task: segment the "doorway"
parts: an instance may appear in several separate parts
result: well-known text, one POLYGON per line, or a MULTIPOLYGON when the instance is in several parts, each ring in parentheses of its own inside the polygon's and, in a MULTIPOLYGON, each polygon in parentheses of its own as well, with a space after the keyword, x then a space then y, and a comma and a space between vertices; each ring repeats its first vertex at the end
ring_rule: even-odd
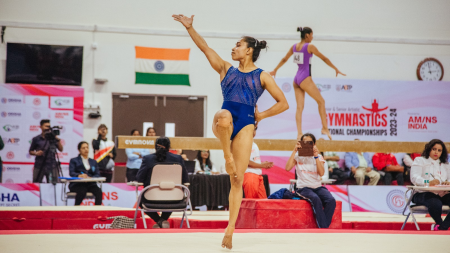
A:
MULTIPOLYGON (((205 97, 151 95, 113 94, 113 106, 112 131, 113 137, 120 135, 130 135, 131 129, 138 129, 143 136, 146 133, 142 133, 144 122, 152 122, 157 136, 164 136, 166 129, 166 123, 175 123, 175 137, 204 137, 204 121, 205 97)), ((127 158, 124 150, 117 150, 116 163, 126 163, 127 158)), ((186 150, 185 152, 190 160, 195 159, 196 152, 186 150)))

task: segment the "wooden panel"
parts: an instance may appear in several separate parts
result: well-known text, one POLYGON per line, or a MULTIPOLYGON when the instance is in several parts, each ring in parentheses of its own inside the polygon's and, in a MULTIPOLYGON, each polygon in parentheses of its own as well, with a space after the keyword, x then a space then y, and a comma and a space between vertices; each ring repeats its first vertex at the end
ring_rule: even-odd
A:
MULTIPOLYGON (((143 122, 153 122, 157 135, 165 135, 165 123, 175 123, 175 136, 187 136, 202 137, 204 132, 204 98, 200 97, 196 100, 189 100, 188 97, 178 97, 150 96, 131 95, 127 98, 122 98, 118 95, 113 95, 113 123, 112 130, 113 136, 122 135, 129 135, 132 129, 137 129, 142 132, 143 122)), ((123 163, 127 161, 127 157, 124 150, 117 150, 117 155, 115 162, 123 163)), ((141 132, 142 135, 147 134, 141 132)))
MULTIPOLYGON (((425 146, 426 142, 385 142, 363 141, 340 141, 318 140, 317 143, 317 147, 322 151, 349 152, 371 152, 394 153, 402 152, 407 153, 422 152, 425 146)), ((215 138, 187 137, 176 137, 171 139, 171 148, 175 149, 196 150, 204 149, 217 150, 222 149, 219 140, 215 138)), ((131 148, 154 148, 154 142, 157 137, 144 137, 122 136, 116 136, 116 144, 118 149, 131 148)), ((259 139, 255 139, 255 143, 258 144, 260 150, 293 151, 296 141, 296 140, 259 139)), ((450 149, 450 143, 446 143, 447 149, 450 149)))

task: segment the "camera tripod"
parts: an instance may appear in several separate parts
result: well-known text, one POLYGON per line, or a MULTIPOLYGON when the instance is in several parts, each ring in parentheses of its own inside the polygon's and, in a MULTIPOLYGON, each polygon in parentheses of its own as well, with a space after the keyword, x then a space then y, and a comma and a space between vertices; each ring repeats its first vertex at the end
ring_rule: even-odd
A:
MULTIPOLYGON (((54 202, 57 207, 56 185, 58 181, 58 178, 62 176, 62 172, 61 165, 57 151, 56 139, 49 140, 47 138, 44 147, 49 146, 45 152, 43 162, 40 167, 37 179, 38 182, 42 182, 44 175, 44 171, 45 169, 45 174, 49 173, 46 179, 47 183, 52 183, 54 187, 54 202), (50 164, 50 167, 45 165, 50 164), (47 159, 51 159, 48 162, 47 159)), ((42 197, 40 205, 42 206, 42 197)))

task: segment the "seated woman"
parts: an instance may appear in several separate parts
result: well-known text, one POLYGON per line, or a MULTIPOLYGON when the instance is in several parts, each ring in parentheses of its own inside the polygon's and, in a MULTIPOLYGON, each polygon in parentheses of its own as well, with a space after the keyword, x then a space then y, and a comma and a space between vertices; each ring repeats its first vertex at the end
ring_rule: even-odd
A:
MULTIPOLYGON (((154 127, 149 127, 148 129, 147 127, 146 136, 156 136, 156 131, 154 127)), ((156 150, 154 149, 149 149, 150 154, 152 154, 156 152, 156 150)))
MULTIPOLYGON (((148 155, 144 157, 140 168, 137 174, 136 178, 138 182, 142 182, 146 188, 150 183, 151 179, 152 171, 155 165, 159 163, 167 163, 167 162, 180 164, 182 167, 182 184, 186 184, 189 183, 188 173, 184 163, 184 161, 180 155, 173 154, 169 152, 170 148, 170 142, 169 138, 165 137, 160 137, 156 139, 155 145, 156 149, 156 153, 148 155)), ((162 212, 160 217, 157 212, 146 212, 147 215, 154 220, 157 224, 154 225, 153 228, 169 228, 170 226, 169 222, 167 221, 171 214, 171 212, 162 212)))
MULTIPOLYGON (((125 151, 128 158, 126 165, 127 169, 126 172, 127 182, 136 181, 136 175, 142 163, 142 159, 145 155, 149 155, 151 150, 147 149, 142 149, 126 148, 125 151)), ((134 128, 131 132, 132 137, 133 136, 141 136, 139 130, 135 129, 134 128)))
MULTIPOLYGON (((426 145, 421 157, 415 158, 411 168, 411 182, 417 186, 424 186, 425 173, 429 173, 429 186, 442 185, 450 185, 448 181, 449 177, 447 169, 447 155, 448 153, 445 145, 441 140, 433 139, 426 145), (425 169, 427 166, 429 169, 425 169)), ((448 213, 444 221, 441 219, 443 205, 450 205, 450 193, 445 191, 435 192, 420 192, 420 191, 413 196, 412 202, 418 205, 422 205, 426 206, 431 217, 434 219, 435 223, 433 230, 448 230, 450 226, 450 218, 448 213)))
POLYGON ((321 178, 324 174, 324 165, 325 161, 321 155, 318 149, 315 145, 316 141, 315 136, 309 133, 307 133, 302 135, 287 163, 285 168, 288 172, 295 166, 297 177, 297 193, 309 201, 312 205, 314 211, 317 224, 319 228, 327 228, 330 226, 336 205, 336 201, 328 190, 321 185, 321 178), (297 152, 301 147, 301 143, 305 141, 312 141, 314 145, 313 149, 314 153, 314 157, 297 156, 297 152))
POLYGON ((196 174, 200 174, 205 173, 206 170, 208 170, 213 174, 220 174, 220 173, 212 163, 210 159, 210 151, 208 150, 199 150, 197 154, 197 158, 195 160, 194 158, 195 164, 195 169, 194 173, 196 174))
MULTIPOLYGON (((71 159, 69 165, 69 172, 71 177, 87 178, 94 177, 100 177, 100 174, 97 162, 94 159, 88 158, 89 150, 89 143, 83 141, 78 144, 79 156, 71 159)), ((78 183, 72 182, 69 185, 70 192, 76 192, 75 205, 80 205, 88 192, 91 192, 95 197, 95 205, 102 205, 102 190, 98 187, 96 182, 82 182, 78 183)))

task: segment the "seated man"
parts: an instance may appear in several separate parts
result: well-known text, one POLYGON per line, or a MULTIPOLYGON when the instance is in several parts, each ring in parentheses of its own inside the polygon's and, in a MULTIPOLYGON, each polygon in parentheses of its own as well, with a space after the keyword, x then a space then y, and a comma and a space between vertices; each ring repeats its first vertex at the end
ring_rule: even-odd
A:
POLYGON ((337 163, 340 159, 336 152, 324 152, 324 159, 325 159, 328 166, 329 174, 329 179, 333 179, 337 180, 333 184, 339 185, 344 184, 346 180, 347 180, 349 176, 348 175, 344 170, 339 167, 338 163, 337 163))
MULTIPOLYGON (((87 178, 94 177, 100 177, 100 174, 97 162, 94 159, 88 158, 89 150, 89 143, 83 141, 78 144, 79 156, 71 159, 69 165, 69 172, 71 177, 87 178)), ((82 182, 78 183, 72 182, 68 185, 71 192, 76 192, 75 205, 80 205, 88 192, 91 192, 95 197, 95 205, 102 205, 102 190, 98 187, 96 182, 82 182)))
POLYGON ((373 164, 375 168, 379 171, 383 171, 385 173, 384 180, 385 185, 391 185, 393 178, 395 177, 398 185, 403 185, 404 183, 404 176, 403 178, 404 167, 399 165, 397 161, 395 156, 393 154, 381 153, 376 153, 373 157, 373 164))
MULTIPOLYGON (((245 196, 245 198, 259 198, 266 199, 267 196, 262 175, 262 168, 269 169, 273 166, 273 162, 265 162, 261 163, 261 161, 259 153, 259 149, 256 143, 253 142, 251 155, 248 167, 244 175, 243 187, 245 196)), ((256 125, 254 129, 253 137, 255 137, 257 128, 256 125)))
POLYGON ((368 185, 377 185, 380 178, 380 174, 373 169, 372 162, 368 153, 347 152, 344 157, 345 161, 345 166, 350 169, 354 176, 358 185, 364 185, 365 176, 369 177, 370 181, 368 185))
POLYGON ((318 149, 315 145, 316 141, 314 135, 307 133, 301 137, 300 142, 297 142, 293 152, 290 157, 285 168, 288 172, 295 166, 297 177, 297 193, 306 199, 309 200, 312 205, 314 211, 317 224, 319 228, 327 228, 330 226, 336 205, 336 201, 328 190, 321 185, 321 178, 324 174, 324 165, 325 161, 321 155, 318 149), (314 157, 297 156, 297 152, 301 147, 301 143, 304 141, 312 141, 314 144, 314 157))
MULTIPOLYGON (((179 155, 174 154, 170 152, 170 142, 169 138, 165 137, 158 137, 155 143, 156 153, 144 156, 142 162, 141 166, 136 176, 136 180, 143 183, 145 188, 150 185, 151 177, 154 166, 160 163, 166 163, 168 162, 180 164, 182 167, 182 183, 185 184, 189 183, 188 173, 186 168, 184 162, 183 158, 179 155)), ((162 212, 160 217, 157 212, 146 212, 147 215, 154 220, 157 224, 154 225, 153 228, 169 228, 171 224, 167 221, 171 214, 171 212, 162 212)))

